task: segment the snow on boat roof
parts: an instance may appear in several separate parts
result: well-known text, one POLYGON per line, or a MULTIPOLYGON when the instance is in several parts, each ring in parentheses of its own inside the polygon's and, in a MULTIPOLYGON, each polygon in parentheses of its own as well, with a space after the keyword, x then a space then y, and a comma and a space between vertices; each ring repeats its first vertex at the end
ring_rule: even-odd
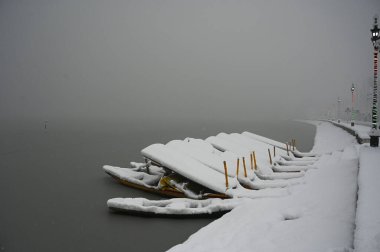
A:
POLYGON ((265 197, 276 197, 288 194, 287 189, 266 189, 258 191, 250 190, 243 187, 238 183, 236 178, 228 180, 229 186, 227 190, 226 186, 225 175, 203 164, 197 160, 174 149, 172 149, 162 144, 154 144, 145 148, 141 151, 142 155, 154 161, 187 178, 214 191, 225 194, 231 197, 246 197, 250 198, 265 197))
MULTIPOLYGON (((225 179, 224 175, 210 168, 198 161, 176 150, 170 148, 162 144, 154 144, 145 148, 141 151, 142 155, 158 163, 189 179, 207 187, 208 188, 220 193, 226 193, 226 188, 225 179)), ((236 187, 237 185, 236 181, 232 180, 228 182, 230 187, 236 187)))
POLYGON ((223 174, 224 174, 224 170, 223 161, 226 161, 228 169, 228 173, 229 177, 236 177, 236 169, 231 169, 236 167, 237 159, 231 155, 229 156, 222 155, 224 153, 217 150, 209 143, 201 139, 186 138, 185 140, 173 140, 166 144, 167 147, 177 150, 183 154, 191 157, 197 160, 203 164, 223 174))

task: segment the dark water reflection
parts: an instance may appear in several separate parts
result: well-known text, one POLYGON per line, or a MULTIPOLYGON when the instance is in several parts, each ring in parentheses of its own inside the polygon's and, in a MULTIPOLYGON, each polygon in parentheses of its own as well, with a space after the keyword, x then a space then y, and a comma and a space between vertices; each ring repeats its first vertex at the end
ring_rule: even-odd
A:
POLYGON ((312 147, 316 128, 310 125, 292 121, 280 122, 231 123, 179 123, 175 125, 156 124, 100 123, 62 123, 50 121, 45 132, 42 123, 33 123, 3 124, 0 128, 0 251, 164 251, 174 245, 185 241, 187 237, 212 221, 211 219, 183 219, 149 218, 114 214, 107 209, 106 204, 107 199, 115 197, 145 197, 157 200, 161 197, 125 187, 117 183, 102 171, 102 165, 107 164, 125 166, 131 161, 141 161, 139 151, 148 145, 157 142, 165 143, 174 139, 182 139, 186 137, 204 138, 222 131, 229 132, 239 132, 247 130, 283 141, 296 138, 300 149, 306 151, 312 147))

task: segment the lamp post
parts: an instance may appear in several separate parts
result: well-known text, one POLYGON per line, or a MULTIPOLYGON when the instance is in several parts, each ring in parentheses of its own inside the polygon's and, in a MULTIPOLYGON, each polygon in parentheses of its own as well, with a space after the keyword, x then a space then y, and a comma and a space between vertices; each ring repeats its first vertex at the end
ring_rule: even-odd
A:
POLYGON ((374 50, 374 77, 373 92, 372 113, 372 125, 370 133, 370 146, 374 147, 378 147, 379 134, 379 130, 377 128, 377 122, 378 114, 377 116, 378 109, 377 104, 378 106, 377 95, 377 82, 378 60, 378 50, 380 46, 380 29, 379 31, 377 20, 378 22, 378 18, 376 15, 374 18, 374 22, 373 27, 371 30, 371 40, 373 44, 374 50))
POLYGON ((339 124, 340 122, 340 104, 342 101, 339 97, 338 98, 337 103, 338 101, 337 108, 337 120, 339 124))
POLYGON ((351 113, 352 111, 351 120, 351 126, 354 126, 354 112, 355 114, 354 107, 354 95, 355 87, 353 83, 351 88, 352 98, 352 104, 351 113))

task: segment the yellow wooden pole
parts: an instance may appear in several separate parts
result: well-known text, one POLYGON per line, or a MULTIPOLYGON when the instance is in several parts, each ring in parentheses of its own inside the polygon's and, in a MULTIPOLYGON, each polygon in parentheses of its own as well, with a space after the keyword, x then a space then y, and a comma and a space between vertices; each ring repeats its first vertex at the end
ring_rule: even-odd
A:
POLYGON ((226 185, 226 189, 228 189, 229 185, 228 183, 228 179, 227 166, 226 161, 223 161, 225 174, 226 185))
POLYGON ((247 172, 246 168, 245 157, 242 158, 243 160, 244 174, 245 177, 247 177, 247 172))
POLYGON ((239 174, 239 163, 240 159, 238 157, 237 159, 237 163, 236 172, 236 176, 240 175, 239 174))
POLYGON ((256 158, 255 151, 253 151, 254 165, 255 170, 257 170, 257 165, 256 158))
POLYGON ((250 157, 250 164, 251 170, 255 169, 253 167, 253 155, 251 152, 250 157))
POLYGON ((270 164, 272 165, 272 159, 269 147, 268 150, 268 152, 270 164))

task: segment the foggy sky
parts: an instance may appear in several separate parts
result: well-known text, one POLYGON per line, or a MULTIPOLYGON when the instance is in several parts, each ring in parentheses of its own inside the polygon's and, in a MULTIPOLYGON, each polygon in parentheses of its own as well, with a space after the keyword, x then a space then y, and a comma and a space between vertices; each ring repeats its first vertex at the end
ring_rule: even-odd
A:
MULTIPOLYGON (((234 120, 302 118, 319 115, 334 107, 338 96, 343 99, 343 107, 349 106, 351 99, 350 87, 353 82, 357 84, 361 97, 365 97, 373 75, 372 45, 370 41, 370 31, 375 13, 380 14, 380 0, 347 0, 325 1, 320 0, 258 1, 216 1, 106 0, 0 0, 0 117, 4 119, 11 118, 35 118, 43 120, 51 118, 95 118, 127 120, 234 120)), ((365 104, 365 99, 360 99, 360 103, 365 104)))

